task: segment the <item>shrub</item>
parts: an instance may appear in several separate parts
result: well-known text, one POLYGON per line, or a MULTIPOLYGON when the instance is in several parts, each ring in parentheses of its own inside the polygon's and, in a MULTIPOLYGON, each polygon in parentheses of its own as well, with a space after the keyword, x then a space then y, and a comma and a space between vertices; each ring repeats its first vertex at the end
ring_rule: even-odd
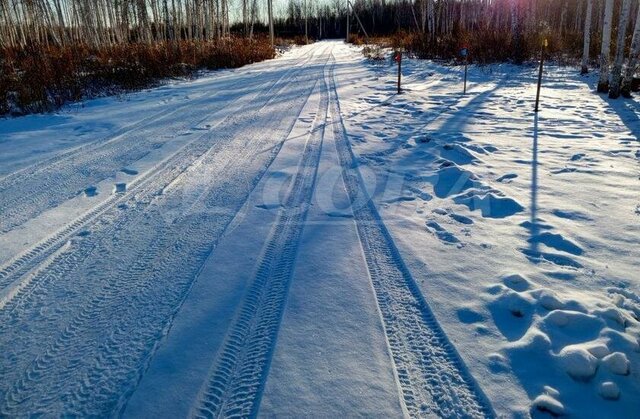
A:
POLYGON ((91 97, 141 89, 152 85, 167 77, 190 77, 195 70, 202 68, 210 69, 233 68, 275 57, 275 52, 266 39, 232 38, 215 42, 195 41, 189 40, 115 45, 98 49, 80 45, 65 47, 30 45, 21 49, 0 49, 0 115, 11 114, 15 115, 53 110, 69 102, 91 97))
MULTIPOLYGON (((526 34, 518 41, 514 41, 510 31, 499 31, 488 29, 479 29, 472 32, 465 32, 457 30, 450 34, 433 37, 427 34, 418 33, 398 32, 391 37, 390 44, 392 48, 402 48, 420 58, 440 59, 449 60, 459 58, 460 49, 465 46, 469 49, 469 59, 474 62, 483 63, 512 61, 520 62, 538 57, 542 38, 539 34, 526 34)), ((566 34, 562 36, 555 35, 548 35, 549 46, 547 51, 550 56, 564 62, 573 62, 579 58, 579 54, 574 52, 568 54, 567 51, 580 51, 582 41, 581 34, 566 34)))

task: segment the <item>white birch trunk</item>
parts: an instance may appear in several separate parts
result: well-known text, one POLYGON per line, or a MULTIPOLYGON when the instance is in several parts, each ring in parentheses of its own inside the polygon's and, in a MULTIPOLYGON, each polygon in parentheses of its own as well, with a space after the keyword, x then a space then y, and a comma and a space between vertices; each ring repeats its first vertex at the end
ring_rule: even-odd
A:
POLYGON ((592 13, 593 5, 593 0, 587 0, 587 5, 585 21, 584 26, 584 31, 583 52, 581 74, 585 74, 588 73, 588 66, 590 46, 591 32, 592 13))
POLYGON ((597 91, 603 93, 609 92, 609 62, 612 26, 613 10, 614 0, 606 0, 605 4, 604 17, 602 29, 602 41, 600 59, 600 73, 597 91))
POLYGON ((620 93, 622 77, 622 68, 624 60, 625 43, 626 33, 630 12, 631 4, 631 0, 623 0, 618 28, 618 34, 615 60, 612 72, 611 83, 609 91, 609 97, 615 99, 619 97, 620 93))
POLYGON ((637 12, 633 36, 631 45, 629 58, 625 74, 622 85, 621 92, 624 97, 631 97, 631 86, 636 69, 637 69, 640 52, 640 6, 637 12))

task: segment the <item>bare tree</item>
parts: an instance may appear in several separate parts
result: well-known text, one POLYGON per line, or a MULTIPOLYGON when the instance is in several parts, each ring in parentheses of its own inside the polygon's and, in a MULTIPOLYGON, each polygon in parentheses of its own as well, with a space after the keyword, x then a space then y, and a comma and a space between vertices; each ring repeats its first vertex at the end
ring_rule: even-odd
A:
POLYGON ((613 12, 614 0, 605 0, 604 18, 602 28, 602 39, 600 59, 600 73, 597 91, 601 93, 605 93, 609 91, 609 61, 611 38, 613 12))
POLYGON ((634 75, 638 66, 638 64, 640 53, 640 8, 639 6, 636 16, 634 31, 631 44, 629 57, 621 89, 621 94, 625 97, 631 97, 631 87, 634 75))
POLYGON ((582 63, 581 74, 585 74, 588 73, 588 66, 590 46, 591 34, 592 8, 593 10, 593 0, 587 0, 586 15, 584 25, 584 33, 583 50, 582 63))
POLYGON ((611 79, 611 85, 609 91, 609 97, 615 99, 620 96, 622 73, 622 68, 624 57, 626 33, 631 7, 631 0, 623 0, 622 6, 620 12, 620 17, 618 27, 618 33, 615 59, 611 79))

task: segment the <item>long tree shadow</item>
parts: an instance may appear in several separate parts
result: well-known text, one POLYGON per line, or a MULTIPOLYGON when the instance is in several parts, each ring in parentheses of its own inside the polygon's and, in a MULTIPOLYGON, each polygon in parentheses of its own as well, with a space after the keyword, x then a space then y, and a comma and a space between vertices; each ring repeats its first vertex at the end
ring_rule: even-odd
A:
MULTIPOLYGON (((623 98, 615 99, 609 99, 606 95, 595 93, 595 87, 593 82, 585 80, 584 83, 588 85, 589 89, 600 97, 602 101, 608 104, 610 109, 618 116, 620 120, 631 132, 636 139, 640 141, 640 103, 635 98, 627 99, 623 98)), ((640 93, 636 93, 636 97, 640 97, 640 93)))
POLYGON ((618 116, 623 124, 627 127, 636 138, 636 139, 640 140, 640 103, 632 99, 619 99, 615 100, 607 98, 604 99, 618 116))

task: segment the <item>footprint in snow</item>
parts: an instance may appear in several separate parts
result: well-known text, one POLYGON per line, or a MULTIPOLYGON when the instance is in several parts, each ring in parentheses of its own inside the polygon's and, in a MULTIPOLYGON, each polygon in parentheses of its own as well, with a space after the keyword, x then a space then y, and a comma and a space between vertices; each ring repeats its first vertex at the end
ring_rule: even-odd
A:
POLYGON ((552 174, 556 174, 571 173, 575 172, 578 170, 575 168, 570 168, 566 167, 568 168, 559 169, 551 171, 552 174))
POLYGON ((450 213, 449 216, 454 220, 462 224, 469 225, 474 224, 473 220, 472 219, 465 216, 454 213, 450 213))
POLYGON ((518 175, 514 173, 508 173, 496 179, 498 182, 505 183, 511 183, 512 180, 518 177, 518 175))
POLYGON ((583 249, 576 244, 569 240, 565 239, 561 234, 555 234, 548 232, 543 233, 533 237, 528 240, 529 243, 541 243, 547 246, 555 249, 561 251, 575 255, 580 255, 583 253, 583 249))
POLYGON ((460 248, 462 245, 459 239, 453 234, 445 230, 441 225, 434 221, 426 221, 427 230, 435 236, 442 242, 445 244, 450 245, 457 244, 460 248))
POLYGON ((577 221, 592 221, 593 219, 585 214, 578 211, 564 210, 556 209, 551 212, 557 217, 577 221))
POLYGON ((577 153, 571 157, 571 161, 577 161, 582 159, 587 154, 581 153, 577 153))
POLYGON ((478 323, 484 320, 484 316, 471 308, 466 307, 457 310, 456 313, 460 321, 466 324, 478 323))
POLYGON ((87 187, 84 191, 86 197, 94 197, 98 194, 97 187, 93 186, 89 186, 91 187, 87 187))
POLYGON ((120 171, 128 175, 133 176, 138 174, 139 172, 135 170, 126 168, 124 168, 120 171))
POLYGON ((127 184, 123 182, 121 183, 116 183, 114 187, 114 193, 118 194, 122 194, 126 192, 127 190, 127 184))

